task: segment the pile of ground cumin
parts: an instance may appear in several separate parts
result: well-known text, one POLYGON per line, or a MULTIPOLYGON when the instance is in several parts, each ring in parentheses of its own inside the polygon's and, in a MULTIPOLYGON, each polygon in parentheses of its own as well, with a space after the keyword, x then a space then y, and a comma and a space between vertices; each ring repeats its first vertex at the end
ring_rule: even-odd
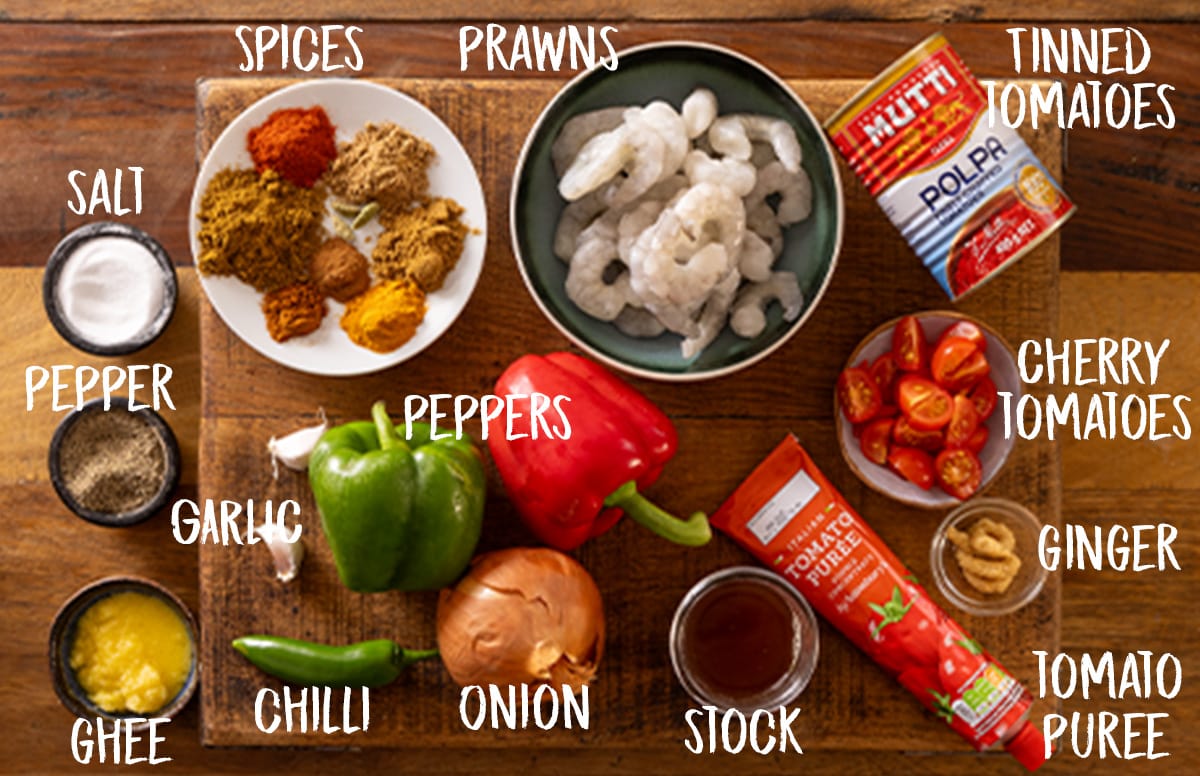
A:
POLYGON ((404 210, 427 195, 428 187, 428 168, 436 153, 431 144, 390 122, 377 124, 369 123, 348 143, 341 144, 336 158, 325 175, 325 183, 335 195, 347 202, 361 204, 373 201, 378 203, 384 215, 404 210))
POLYGON ((381 234, 372 255, 373 266, 377 275, 385 279, 409 278, 427 293, 431 293, 442 287, 446 277, 456 264, 461 255, 468 229, 460 220, 464 210, 456 201, 446 198, 437 198, 387 218, 385 232, 381 234))

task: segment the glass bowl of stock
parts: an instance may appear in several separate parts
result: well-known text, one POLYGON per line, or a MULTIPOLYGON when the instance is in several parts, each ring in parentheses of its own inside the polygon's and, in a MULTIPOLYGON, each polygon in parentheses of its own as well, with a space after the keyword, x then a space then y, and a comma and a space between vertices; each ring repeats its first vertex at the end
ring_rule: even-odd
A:
POLYGON ((685 595, 676 609, 670 628, 669 649, 674 673, 689 696, 701 704, 746 712, 788 704, 805 689, 815 669, 819 654, 819 633, 816 618, 804 597, 781 576, 757 567, 735 566, 711 573, 695 584, 685 595))

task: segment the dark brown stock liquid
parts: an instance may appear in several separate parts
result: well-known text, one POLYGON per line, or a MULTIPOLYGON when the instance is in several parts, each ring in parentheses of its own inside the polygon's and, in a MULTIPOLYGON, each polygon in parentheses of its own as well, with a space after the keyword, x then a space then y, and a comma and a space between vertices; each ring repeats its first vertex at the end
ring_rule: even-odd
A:
POLYGON ((733 579, 719 583, 699 596, 683 622, 683 661, 696 684, 734 699, 754 697, 768 690, 790 671, 794 662, 795 618, 783 594, 764 582, 749 579, 733 579))

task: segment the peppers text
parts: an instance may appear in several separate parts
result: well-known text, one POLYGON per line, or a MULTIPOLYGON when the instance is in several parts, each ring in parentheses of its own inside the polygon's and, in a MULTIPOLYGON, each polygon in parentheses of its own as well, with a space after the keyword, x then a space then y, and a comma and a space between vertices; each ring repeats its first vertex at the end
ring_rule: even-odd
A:
POLYGON ((110 721, 98 716, 94 723, 89 718, 79 718, 74 723, 71 736, 72 756, 80 764, 107 763, 110 752, 112 765, 130 765, 144 763, 154 765, 170 762, 172 758, 159 756, 157 746, 165 741, 165 737, 158 735, 158 726, 169 724, 170 718, 127 718, 110 721), (147 722, 145 755, 135 754, 135 748, 143 739, 141 734, 133 731, 133 726, 147 722), (111 724, 111 731, 105 730, 111 724))
POLYGON ((518 687, 513 685, 499 686, 493 684, 486 687, 475 685, 462 688, 460 699, 460 720, 470 730, 480 730, 487 722, 492 729, 527 729, 531 723, 543 730, 548 730, 560 724, 560 692, 561 696, 561 724, 564 729, 589 730, 590 718, 588 687, 584 685, 578 698, 573 688, 564 684, 558 691, 546 684, 537 685, 531 692, 529 684, 522 683, 518 687))
POLYGON ((271 735, 282 727, 287 732, 334 734, 339 732, 347 735, 366 731, 369 726, 369 688, 361 687, 361 703, 355 703, 353 697, 355 690, 348 687, 342 688, 341 711, 340 721, 335 717, 337 709, 333 705, 334 689, 329 687, 305 687, 296 692, 293 687, 286 685, 279 691, 269 688, 263 688, 257 693, 255 701, 255 723, 259 730, 271 735))
POLYGON ((410 395, 405 398, 405 435, 407 440, 413 439, 412 424, 429 415, 431 440, 463 438, 465 422, 478 416, 482 423, 481 439, 488 440, 490 422, 505 415, 506 440, 527 438, 535 440, 540 438, 565 440, 571 437, 571 427, 563 405, 571 401, 569 396, 561 395, 551 396, 537 392, 530 394, 487 395, 480 397, 466 395, 436 394, 428 396, 410 395), (529 432, 519 431, 514 426, 514 421, 521 418, 529 415, 529 432), (438 431, 439 422, 447 429, 445 422, 453 418, 454 431, 438 431))
POLYGON ((608 34, 619 31, 615 26, 604 26, 597 30, 590 25, 582 30, 574 25, 559 27, 557 31, 519 25, 508 43, 508 29, 502 25, 493 23, 486 25, 486 30, 476 26, 464 26, 459 29, 460 71, 468 70, 470 53, 483 46, 488 72, 498 67, 506 71, 560 71, 565 58, 571 70, 592 69, 598 62, 597 38, 609 54, 598 61, 607 70, 615 71, 617 67, 617 54, 608 34))

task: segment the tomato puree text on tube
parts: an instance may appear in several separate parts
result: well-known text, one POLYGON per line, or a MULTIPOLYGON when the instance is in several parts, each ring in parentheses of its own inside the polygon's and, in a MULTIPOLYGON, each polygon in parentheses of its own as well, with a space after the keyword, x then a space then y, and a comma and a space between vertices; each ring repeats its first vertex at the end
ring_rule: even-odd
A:
POLYGON ((1048 236, 1074 212, 1074 206, 1017 133, 989 115, 989 104, 981 87, 942 35, 936 33, 899 59, 829 119, 825 125, 835 145, 919 257, 952 298, 958 298, 1009 265, 1048 236))
POLYGON ((1030 771, 1045 761, 1045 743, 1039 728, 1027 719, 1032 701, 1029 692, 930 599, 908 570, 819 471, 793 435, 786 437, 722 505, 710 521, 803 593, 812 606, 939 717, 981 751, 1003 746, 1030 771))

